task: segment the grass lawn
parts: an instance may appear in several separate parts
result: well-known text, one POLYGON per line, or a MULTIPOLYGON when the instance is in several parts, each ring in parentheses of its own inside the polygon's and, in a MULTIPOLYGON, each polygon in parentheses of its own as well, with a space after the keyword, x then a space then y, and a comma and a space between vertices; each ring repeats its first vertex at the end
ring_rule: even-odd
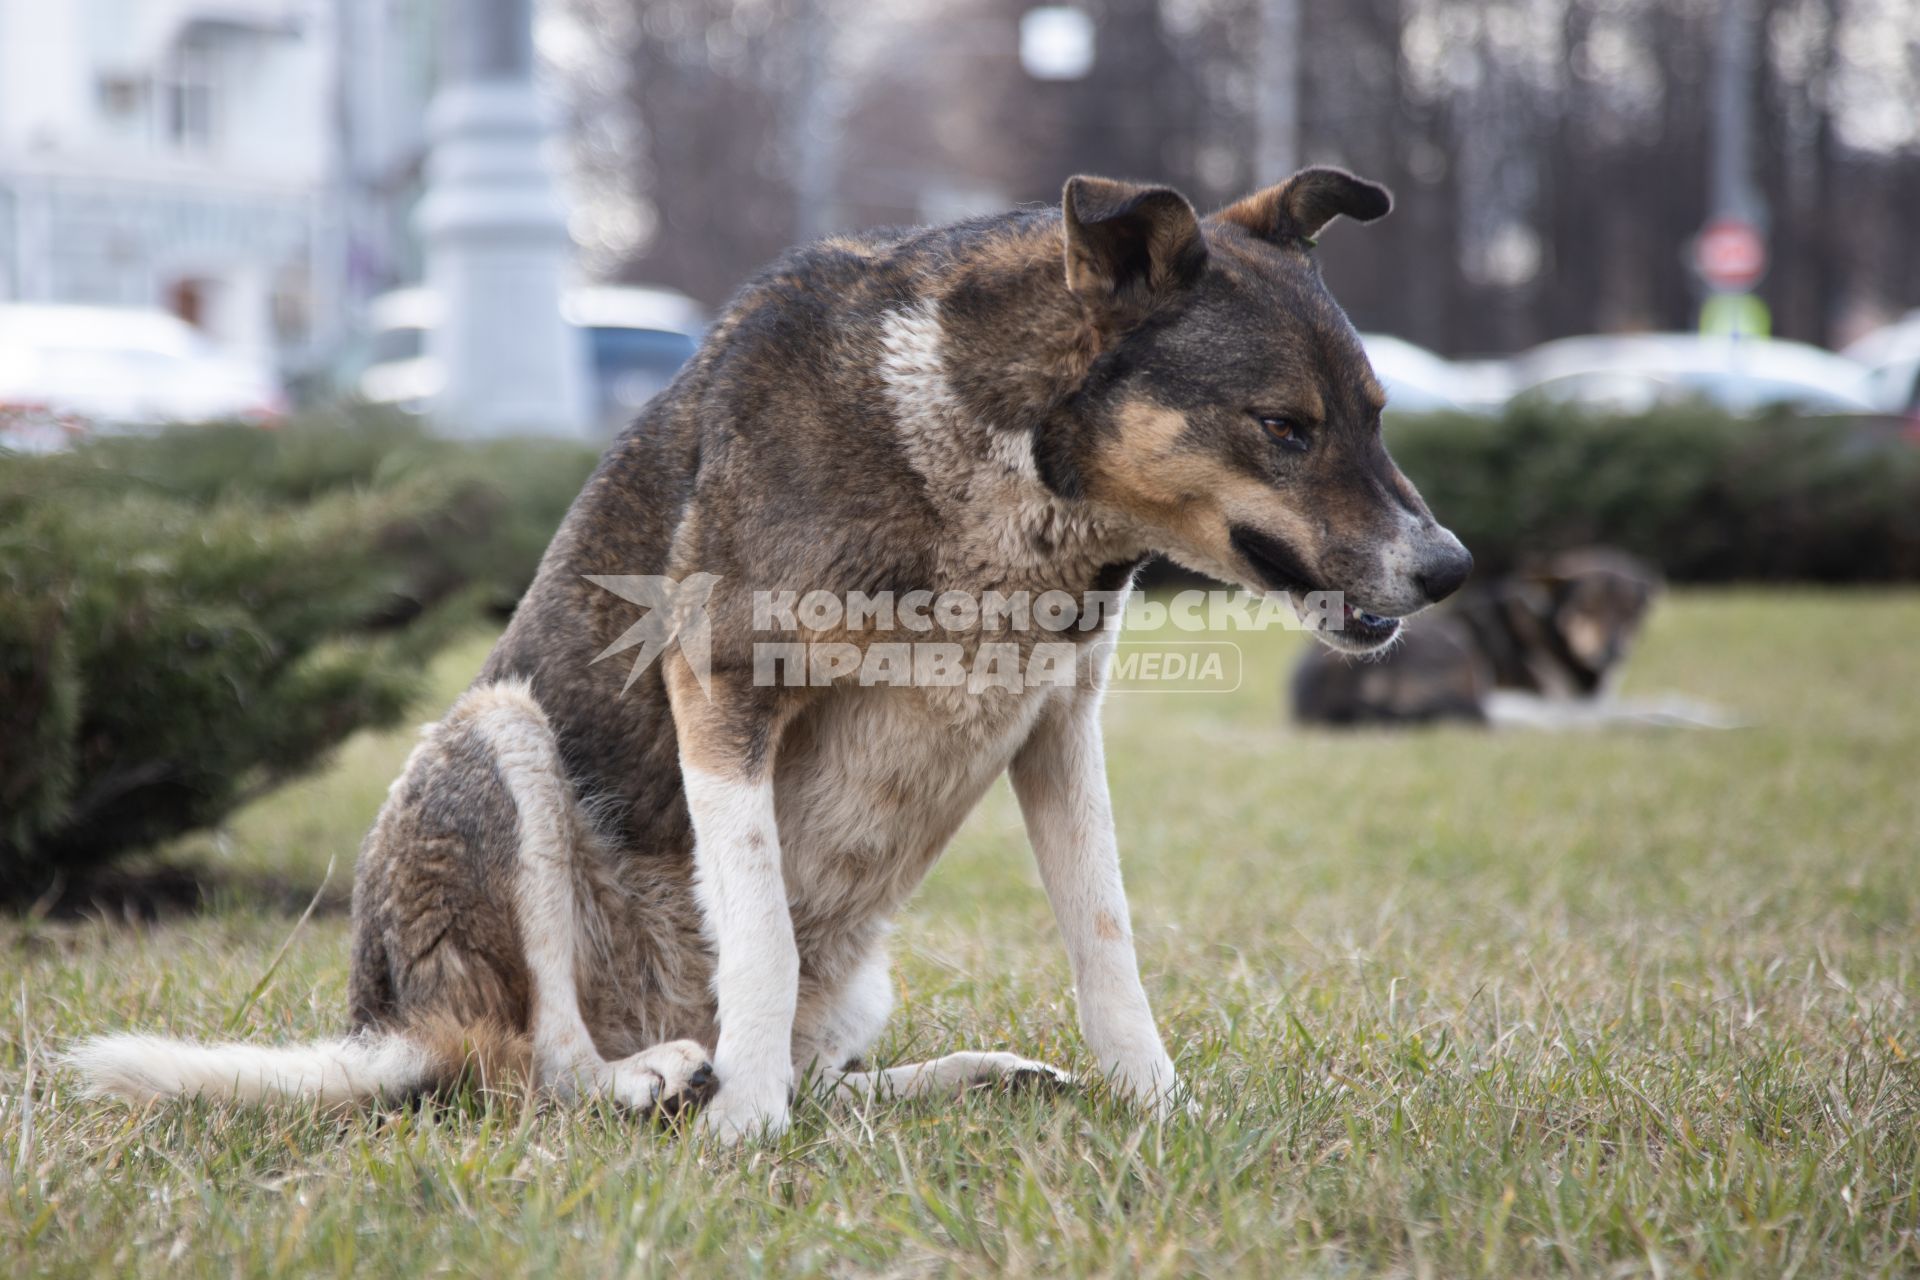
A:
MULTIPOLYGON (((1143 964, 1170 1045, 1206 1116, 1159 1127, 1091 1090, 1071 1097, 974 1096, 958 1103, 804 1109, 776 1147, 710 1150, 605 1110, 557 1111, 498 1096, 436 1110, 330 1117, 295 1107, 240 1112, 197 1103, 137 1112, 78 1099, 50 1055, 76 1033, 128 1027, 267 1040, 334 1034, 344 1025, 347 921, 324 913, 305 924, 261 987, 294 922, 282 909, 236 899, 199 918, 156 926, 0 922, 0 1270, 7 1274, 926 1274, 1870 1275, 1920 1273, 1920 937, 1915 928, 1920 865, 1920 594, 1691 593, 1663 608, 1632 668, 1628 691, 1674 690, 1727 704, 1753 726, 1724 734, 1639 731, 1552 737, 1457 730, 1337 737, 1286 726, 1276 694, 1298 635, 1245 635, 1246 681, 1234 695, 1119 694, 1108 703, 1110 764, 1143 964)), ((1003 784, 976 815, 902 920, 896 946, 900 1011, 883 1049, 903 1061, 961 1047, 1008 1047, 1084 1069, 1059 941, 1003 784)), ((404 734, 355 741, 331 772, 259 804, 195 856, 237 867, 347 883, 353 849, 408 748, 404 734)), ((477 642, 442 663, 436 696, 443 704, 483 655, 477 642)))

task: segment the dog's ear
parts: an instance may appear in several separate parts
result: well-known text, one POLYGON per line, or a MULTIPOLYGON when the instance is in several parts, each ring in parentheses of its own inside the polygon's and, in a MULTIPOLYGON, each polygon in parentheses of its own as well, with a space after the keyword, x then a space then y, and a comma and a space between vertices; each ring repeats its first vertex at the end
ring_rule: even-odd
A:
POLYGON ((1132 315, 1141 315, 1158 301, 1194 283, 1205 266, 1206 248, 1196 213, 1185 197, 1170 188, 1140 185, 1078 175, 1067 182, 1063 196, 1066 248, 1066 280, 1071 291, 1093 303, 1132 315))
POLYGON ((1216 219, 1237 225, 1263 239, 1279 243, 1312 242, 1322 228, 1336 216, 1344 215, 1361 222, 1371 222, 1390 212, 1393 200, 1386 188, 1336 168, 1318 167, 1302 170, 1284 182, 1248 196, 1212 216, 1216 219))

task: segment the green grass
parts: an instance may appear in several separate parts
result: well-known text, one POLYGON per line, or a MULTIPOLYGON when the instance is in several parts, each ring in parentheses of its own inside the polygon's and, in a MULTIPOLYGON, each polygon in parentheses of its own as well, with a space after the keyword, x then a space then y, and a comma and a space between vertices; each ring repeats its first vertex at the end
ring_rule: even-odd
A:
MULTIPOLYGON (((337 1032, 345 1005, 347 922, 317 916, 248 1004, 293 920, 245 900, 163 927, 0 923, 0 1269, 9 1274, 927 1274, 1867 1275, 1920 1273, 1916 876, 1920 839, 1920 595, 1684 594, 1661 612, 1631 671, 1630 689, 1681 691, 1730 705, 1754 727, 1726 734, 1639 731, 1552 737, 1455 731, 1335 737, 1285 726, 1276 691, 1298 635, 1245 636, 1247 680, 1233 696, 1117 695, 1108 706, 1111 769, 1147 984, 1205 1121, 1155 1125, 1093 1091, 1063 1098, 975 1096, 958 1103, 805 1110, 777 1147, 711 1150, 604 1110, 558 1111, 505 1096, 420 1112, 346 1117, 181 1104, 141 1113, 78 1099, 50 1055, 76 1033, 129 1026, 266 1040, 337 1032)), ((896 946, 900 1009, 884 1050, 902 1059, 965 1046, 1006 1046, 1083 1067, 1061 950, 1004 786, 977 814, 903 919, 896 946)), ((201 856, 242 868, 345 881, 353 848, 407 749, 405 735, 354 742, 333 771, 250 810, 201 856)), ((481 657, 474 644, 442 664, 442 701, 481 657)))

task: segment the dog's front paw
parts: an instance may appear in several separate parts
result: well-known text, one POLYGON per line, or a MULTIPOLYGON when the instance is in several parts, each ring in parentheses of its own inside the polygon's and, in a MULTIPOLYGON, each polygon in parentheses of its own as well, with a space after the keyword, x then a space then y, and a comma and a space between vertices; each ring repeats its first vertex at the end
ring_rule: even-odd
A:
POLYGON ((718 1092, 701 1111, 696 1122, 696 1132, 723 1145, 733 1146, 745 1141, 769 1141, 785 1132, 791 1122, 786 1090, 753 1092, 727 1086, 724 1080, 718 1092))
POLYGON ((1182 1115, 1197 1118, 1199 1111, 1190 1091, 1177 1075, 1170 1059, 1163 1056, 1158 1059, 1116 1066, 1110 1073, 1110 1078, 1117 1092, 1134 1104, 1150 1110, 1160 1120, 1182 1115))
POLYGON ((670 1117, 710 1099, 715 1089, 715 1076, 704 1047, 693 1041, 683 1040, 663 1043, 607 1065, 607 1093, 618 1102, 661 1117, 670 1117))

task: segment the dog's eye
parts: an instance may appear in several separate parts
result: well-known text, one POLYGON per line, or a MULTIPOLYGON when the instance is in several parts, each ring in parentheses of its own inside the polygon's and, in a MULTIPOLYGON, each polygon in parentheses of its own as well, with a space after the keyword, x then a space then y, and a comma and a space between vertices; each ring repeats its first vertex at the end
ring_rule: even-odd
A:
POLYGON ((1255 412, 1254 415, 1265 433, 1273 442, 1290 451, 1305 452, 1309 442, 1307 430, 1288 416, 1255 412))

